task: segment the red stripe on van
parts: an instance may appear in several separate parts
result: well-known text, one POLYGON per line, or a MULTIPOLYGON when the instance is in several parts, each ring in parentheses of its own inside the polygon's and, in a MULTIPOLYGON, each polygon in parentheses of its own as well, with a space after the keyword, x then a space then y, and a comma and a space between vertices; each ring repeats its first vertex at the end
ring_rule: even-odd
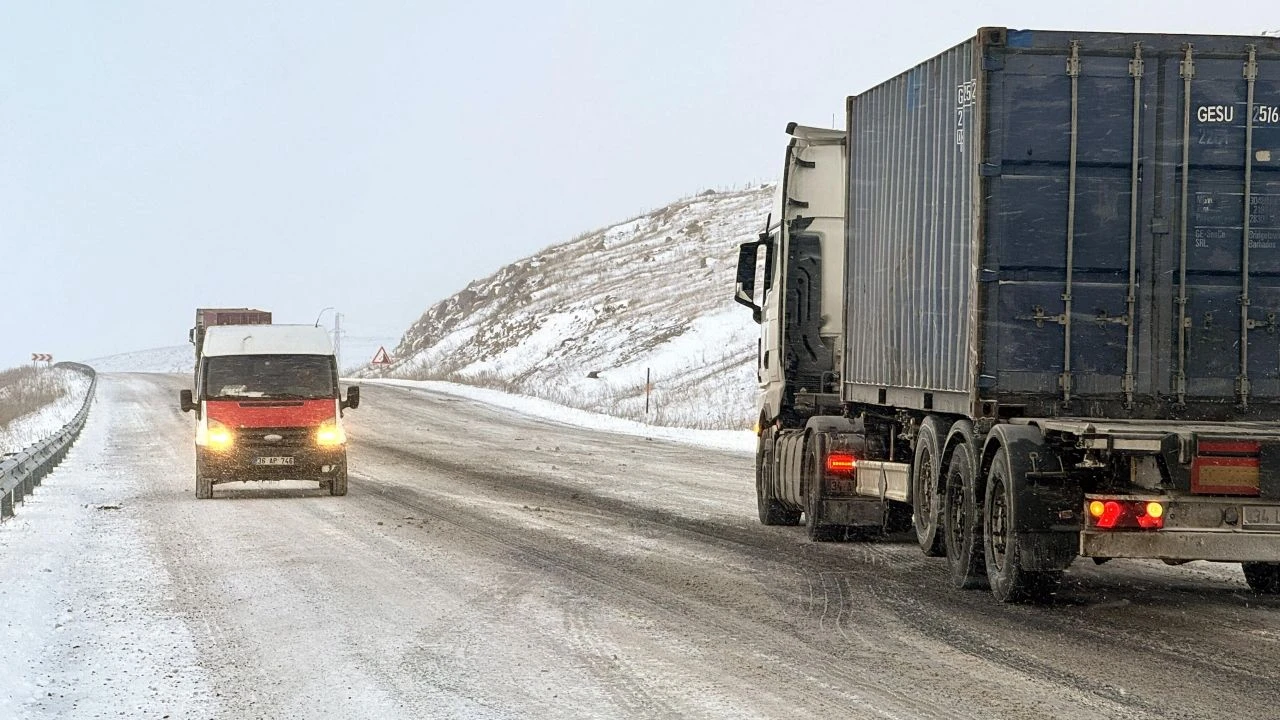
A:
POLYGON ((332 398, 315 400, 265 401, 212 400, 206 402, 208 417, 234 428, 279 427, 312 427, 335 418, 335 402, 332 398))

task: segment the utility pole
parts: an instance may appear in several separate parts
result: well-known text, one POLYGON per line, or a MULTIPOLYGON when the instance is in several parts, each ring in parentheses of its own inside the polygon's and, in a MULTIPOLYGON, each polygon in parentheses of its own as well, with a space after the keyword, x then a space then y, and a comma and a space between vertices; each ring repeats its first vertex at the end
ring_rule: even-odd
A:
POLYGON ((334 317, 333 341, 335 361, 340 375, 342 368, 341 359, 341 321, 342 313, 335 311, 334 317))

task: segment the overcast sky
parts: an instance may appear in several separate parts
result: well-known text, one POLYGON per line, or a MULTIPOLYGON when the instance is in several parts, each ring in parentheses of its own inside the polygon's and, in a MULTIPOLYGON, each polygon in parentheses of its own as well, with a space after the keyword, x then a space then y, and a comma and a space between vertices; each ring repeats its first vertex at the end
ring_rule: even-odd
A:
POLYGON ((398 335, 430 305, 519 257, 706 188, 734 188, 776 177, 787 123, 843 124, 843 99, 947 48, 986 25, 1059 29, 1249 34, 1280 26, 1280 13, 1259 2, 827 2, 324 2, 34 2, 0 1, 0 369, 25 362, 34 351, 70 360, 183 343, 196 306, 251 306, 274 310, 277 322, 311 322, 323 307, 337 306, 351 335, 398 335))

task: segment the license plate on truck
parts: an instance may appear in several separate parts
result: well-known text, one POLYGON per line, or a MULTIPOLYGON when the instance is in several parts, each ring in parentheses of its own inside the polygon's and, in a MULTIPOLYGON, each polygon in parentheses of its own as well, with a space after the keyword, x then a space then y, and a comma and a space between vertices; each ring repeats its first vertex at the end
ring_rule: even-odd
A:
POLYGON ((294 458, 290 456, 263 456, 254 458, 254 464, 262 466, 290 466, 294 464, 294 458))
POLYGON ((1262 529, 1280 529, 1280 506, 1244 506, 1243 511, 1243 526, 1262 529))

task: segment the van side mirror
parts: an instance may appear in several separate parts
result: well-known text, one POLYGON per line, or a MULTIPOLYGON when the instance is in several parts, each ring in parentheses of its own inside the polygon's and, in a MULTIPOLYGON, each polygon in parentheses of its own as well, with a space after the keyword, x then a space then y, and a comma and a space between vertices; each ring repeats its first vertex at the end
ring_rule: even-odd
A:
POLYGON ((183 412, 189 412, 198 408, 193 400, 193 395, 192 391, 188 389, 180 390, 180 405, 183 412))
POLYGON ((360 402, 360 390, 359 386, 352 386, 348 390, 346 399, 341 402, 341 406, 344 408, 357 409, 360 402))

